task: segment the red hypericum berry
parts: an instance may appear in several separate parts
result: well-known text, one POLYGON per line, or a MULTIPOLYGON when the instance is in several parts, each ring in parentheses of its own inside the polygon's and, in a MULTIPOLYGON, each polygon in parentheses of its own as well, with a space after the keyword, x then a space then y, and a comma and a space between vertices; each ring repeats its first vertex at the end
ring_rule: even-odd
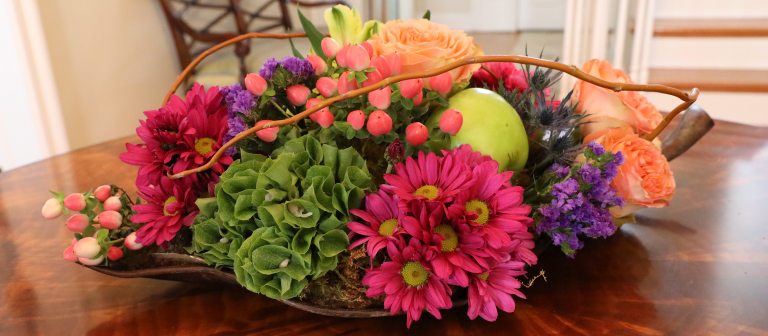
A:
POLYGON ((337 80, 330 77, 320 77, 316 83, 316 87, 318 91, 322 96, 327 98, 332 96, 336 94, 338 90, 338 85, 337 80))
MULTIPOLYGON (((256 136, 261 140, 268 143, 274 142, 277 139, 279 131, 279 127, 271 127, 260 130, 256 132, 256 136)), ((271 120, 259 120, 254 126, 260 126, 264 124, 273 121, 271 120)))
POLYGON ((374 70, 373 72, 370 72, 366 74, 367 77, 365 81, 363 81, 363 86, 368 86, 373 85, 385 78, 383 74, 378 70, 374 70))
POLYGON ((103 204, 104 208, 104 210, 112 210, 116 211, 120 210, 123 206, 119 196, 111 196, 105 200, 103 204))
POLYGON ((331 58, 336 57, 342 46, 334 39, 330 37, 326 37, 321 40, 321 48, 323 52, 327 57, 331 58))
POLYGON ((291 104, 295 106, 299 106, 304 105, 309 97, 310 93, 309 88, 303 85, 298 84, 289 86, 286 90, 286 94, 287 98, 291 104))
POLYGON ((249 73, 244 80, 246 88, 248 91, 257 96, 261 96, 266 90, 268 85, 265 79, 259 75, 255 73, 249 73))
POLYGON ((81 213, 77 213, 72 215, 66 220, 65 225, 68 230, 75 233, 82 233, 84 230, 90 223, 89 217, 81 213))
POLYGON ((361 71, 367 68, 370 64, 370 57, 368 53, 365 48, 359 45, 349 45, 343 48, 347 50, 343 54, 345 58, 346 67, 354 71, 361 71))
POLYGON ((373 47, 368 41, 361 43, 360 46, 364 48, 366 51, 370 59, 371 58, 374 56, 374 52, 373 47))
POLYGON ((327 69, 327 65, 325 61, 320 57, 314 54, 311 54, 307 56, 307 60, 309 61, 313 68, 316 75, 320 75, 326 71, 327 69))
POLYGON ((95 198, 101 202, 103 202, 108 198, 111 196, 111 186, 109 185, 102 185, 94 189, 93 194, 95 198))
POLYGON ((420 106, 423 101, 423 92, 421 91, 419 91, 415 97, 413 99, 414 106, 420 106))
POLYGON ((64 206, 71 211, 78 212, 82 210, 86 207, 86 201, 84 195, 80 193, 75 193, 67 195, 64 199, 64 206))
POLYGON ((428 130, 426 126, 419 122, 415 122, 408 125, 405 132, 406 138, 406 142, 413 146, 417 146, 423 144, 428 138, 428 130))
POLYGON ((462 125, 463 121, 463 117, 461 113, 457 110, 453 109, 446 109, 442 115, 439 121, 439 126, 442 131, 451 135, 455 135, 460 129, 462 125))
POLYGON ((122 216, 119 212, 112 210, 107 210, 102 212, 97 215, 96 220, 102 228, 107 228, 105 229, 111 230, 119 228, 122 223, 122 216))
POLYGON ((430 89, 435 91, 441 95, 446 96, 451 90, 453 84, 453 80, 450 72, 446 72, 436 76, 430 77, 428 83, 430 89))
POLYGON ((138 250, 142 248, 143 246, 142 244, 136 241, 136 234, 137 233, 133 232, 126 237, 124 241, 124 245, 127 249, 132 250, 138 250))
POLYGON ((368 118, 367 125, 367 129, 370 134, 374 136, 378 136, 389 133, 392 128, 392 119, 385 111, 378 110, 371 113, 368 118))
POLYGON ((423 85, 423 81, 420 77, 416 79, 412 79, 401 81, 399 85, 401 96, 407 98, 412 99, 417 96, 417 94, 422 92, 423 85))
POLYGON ((333 123, 335 118, 334 117, 331 111, 326 107, 313 114, 315 116, 315 120, 314 121, 318 123, 322 128, 326 128, 330 127, 333 123))
POLYGON ((46 219, 54 219, 60 216, 63 212, 64 206, 63 208, 62 202, 55 198, 49 198, 44 204, 41 210, 41 215, 46 219))
POLYGON ((88 266, 96 266, 102 263, 104 259, 104 255, 102 255, 95 258, 88 258, 78 257, 78 261, 82 264, 88 266))
POLYGON ((107 251, 106 256, 107 254, 107 259, 111 261, 116 261, 121 259, 124 255, 124 253, 122 249, 114 246, 110 246, 107 251))
POLYGON ((74 244, 73 248, 75 255, 81 258, 87 258, 89 259, 94 258, 101 252, 101 247, 96 239, 92 237, 83 237, 74 244))
POLYGON ((347 115, 347 121, 353 129, 358 130, 362 129, 364 127, 365 123, 366 116, 362 110, 354 110, 347 115))
POLYGON ((75 255, 73 247, 75 245, 71 244, 63 251, 62 257, 63 255, 63 259, 68 261, 75 262, 78 260, 78 257, 75 255))
POLYGON ((372 91, 368 93, 368 99, 370 104, 376 108, 381 110, 385 110, 390 106, 391 102, 391 96, 392 92, 389 86, 384 87, 384 88, 372 91))
POLYGON ((341 74, 338 81, 338 93, 343 94, 350 91, 358 88, 358 84, 355 78, 351 73, 347 71, 341 74))
POLYGON ((400 55, 396 53, 379 56, 372 58, 371 62, 371 66, 373 67, 383 75, 383 77, 388 77, 400 74, 402 68, 400 55))

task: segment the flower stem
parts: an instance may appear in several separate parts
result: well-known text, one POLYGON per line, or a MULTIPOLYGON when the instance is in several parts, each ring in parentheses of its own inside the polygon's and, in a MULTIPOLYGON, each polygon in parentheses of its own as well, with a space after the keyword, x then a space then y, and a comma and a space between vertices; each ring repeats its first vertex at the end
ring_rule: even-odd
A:
POLYGON ((284 109, 276 103, 275 104, 274 100, 270 99, 270 103, 276 108, 284 115, 289 118, 294 116, 294 114, 293 114, 288 111, 284 109))

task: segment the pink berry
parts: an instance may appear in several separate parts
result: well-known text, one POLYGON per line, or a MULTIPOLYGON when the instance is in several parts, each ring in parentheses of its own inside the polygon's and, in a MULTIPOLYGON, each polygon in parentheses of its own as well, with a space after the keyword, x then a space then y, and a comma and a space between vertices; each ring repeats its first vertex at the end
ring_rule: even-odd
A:
POLYGON ((412 99, 417 96, 417 94, 421 93, 423 86, 423 80, 419 78, 415 79, 400 81, 399 85, 401 96, 407 98, 412 99))
POLYGON ((93 193, 94 197, 100 201, 100 202, 104 202, 106 199, 110 197, 111 193, 111 186, 109 185, 102 185, 96 188, 95 188, 93 193))
POLYGON ((392 119, 385 111, 378 110, 371 113, 368 118, 367 125, 367 129, 370 134, 374 136, 378 136, 389 133, 392 128, 392 119))
POLYGON ((428 138, 428 130, 426 126, 419 122, 413 122, 406 127, 405 136, 406 134, 406 140, 409 144, 413 146, 417 146, 423 144, 428 138))
POLYGON ((321 42, 321 48, 323 52, 327 57, 332 58, 336 56, 341 49, 341 45, 334 39, 330 37, 324 37, 321 42))
MULTIPOLYGON (((279 131, 279 127, 269 127, 256 132, 256 136, 261 140, 268 143, 274 142, 277 139, 279 131)), ((271 120, 259 120, 254 126, 260 126, 264 124, 273 121, 271 120)))
POLYGON ((89 259, 94 258, 100 253, 101 247, 96 239, 92 237, 84 237, 76 242, 73 248, 75 255, 81 258, 85 258, 89 259))
POLYGON ((368 53, 365 48, 359 45, 350 45, 345 47, 346 51, 344 54, 346 66, 350 69, 354 71, 361 71, 367 68, 370 64, 370 57, 368 53))
POLYGON ((127 249, 132 250, 138 250, 142 248, 143 246, 141 243, 137 242, 137 237, 135 232, 132 232, 126 237, 124 241, 124 245, 127 249))
POLYGON ((103 255, 96 258, 88 258, 78 257, 78 261, 82 264, 88 266, 96 266, 102 263, 104 259, 103 255))
POLYGON ((41 215, 46 219, 53 219, 59 217, 63 212, 63 208, 62 204, 58 199, 54 198, 49 198, 44 204, 41 210, 41 215))
POLYGON ((119 196, 111 196, 105 200, 103 204, 104 208, 104 210, 112 210, 116 211, 120 210, 123 206, 119 196))
POLYGON ((73 245, 69 245, 63 252, 63 259, 68 261, 75 262, 78 260, 78 257, 74 254, 73 245))
POLYGON ((86 207, 86 201, 84 195, 80 193, 75 193, 67 195, 64 199, 64 206, 71 211, 78 212, 82 210, 86 207))
POLYGON ((430 77, 428 83, 430 89, 435 91, 441 95, 446 96, 451 90, 453 84, 453 80, 450 72, 446 72, 436 76, 430 77))
POLYGON ((363 86, 368 86, 373 85, 379 82, 385 78, 383 74, 378 70, 376 70, 366 74, 367 78, 363 83, 363 86))
POLYGON ((358 84, 354 76, 349 72, 345 72, 340 75, 338 82, 338 93, 343 94, 350 91, 358 88, 358 84))
POLYGON ((316 87, 318 91, 322 96, 327 98, 332 96, 336 94, 338 90, 338 85, 337 80, 329 77, 320 77, 316 83, 316 87))
POLYGON ((460 129, 462 125, 463 121, 463 117, 461 113, 457 110, 453 109, 446 109, 440 118, 439 122, 439 126, 442 131, 451 135, 455 135, 460 129))
POLYGON ((298 84, 289 86, 286 90, 286 94, 288 99, 291 104, 295 106, 299 106, 304 105, 309 97, 310 93, 309 88, 303 85, 298 84))
POLYGON ((65 225, 68 230, 75 233, 82 233, 84 230, 90 223, 88 216, 80 213, 75 213, 69 217, 66 221, 65 225))
POLYGON ((368 99, 371 105, 378 109, 383 110, 387 109, 391 103, 391 88, 388 86, 381 89, 376 90, 372 91, 368 94, 368 99))
POLYGON ((259 75, 255 73, 249 73, 244 80, 246 88, 249 91, 253 94, 257 96, 261 96, 266 90, 268 85, 265 79, 259 75))
POLYGON ((363 111, 361 110, 357 110, 350 112, 347 116, 347 121, 353 129, 358 130, 362 129, 364 126, 366 117, 363 111))
POLYGON ((97 215, 96 220, 102 228, 105 228, 110 230, 117 229, 122 223, 122 216, 119 212, 112 210, 107 210, 102 212, 97 215))
POLYGON ((314 54, 307 55, 307 59, 313 67, 314 71, 316 75, 319 75, 323 73, 327 70, 327 65, 325 61, 320 57, 314 54))
POLYGON ((373 47, 368 41, 361 43, 360 46, 364 48, 362 49, 365 49, 370 59, 371 58, 374 56, 374 52, 373 47))
POLYGON ((124 253, 122 249, 114 246, 110 246, 107 251, 107 259, 111 261, 116 261, 120 259, 124 256, 124 253))
POLYGON ((414 106, 420 106, 423 101, 423 92, 421 91, 420 90, 414 98, 413 97, 414 106))
POLYGON ((306 109, 310 109, 314 107, 318 104, 322 102, 322 99, 316 98, 311 98, 307 100, 306 105, 305 104, 306 109))
POLYGON ((335 118, 330 110, 326 107, 312 114, 315 116, 314 121, 318 123, 322 128, 326 128, 330 127, 333 123, 335 118))

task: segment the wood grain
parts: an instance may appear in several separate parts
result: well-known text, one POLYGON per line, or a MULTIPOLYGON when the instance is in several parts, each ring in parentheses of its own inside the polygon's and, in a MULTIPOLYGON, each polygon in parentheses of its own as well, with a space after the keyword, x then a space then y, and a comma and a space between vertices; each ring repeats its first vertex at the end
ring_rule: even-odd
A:
MULTIPOLYGON (((626 225, 611 239, 590 242, 574 261, 551 249, 543 255, 538 269, 546 270, 547 282, 540 279, 524 291, 528 300, 519 300, 515 314, 502 314, 496 323, 469 320, 463 307, 444 312, 442 322, 426 316, 408 331, 414 334, 464 335, 565 333, 570 334, 681 334, 768 334, 768 285, 768 222, 760 211, 768 201, 768 129, 720 122, 702 141, 672 163, 679 188, 670 208, 645 210, 638 213, 638 223, 626 225)), ((210 287, 147 279, 119 279, 96 273, 62 260, 60 254, 70 238, 62 223, 40 220, 39 207, 47 197, 46 189, 78 191, 109 182, 120 184, 133 192, 134 168, 121 164, 117 157, 125 141, 136 141, 131 137, 91 147, 0 174, 0 335, 118 334, 193 335, 265 334, 272 335, 313 335, 346 334, 390 335, 407 333, 404 316, 372 319, 329 318, 304 312, 237 288, 214 289, 210 287)))

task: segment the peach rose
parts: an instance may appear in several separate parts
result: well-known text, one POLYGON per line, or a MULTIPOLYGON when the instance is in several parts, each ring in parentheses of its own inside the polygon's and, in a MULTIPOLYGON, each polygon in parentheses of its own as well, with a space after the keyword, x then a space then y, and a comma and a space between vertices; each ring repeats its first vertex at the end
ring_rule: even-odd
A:
POLYGON ((615 153, 620 151, 624 159, 623 164, 619 166, 617 174, 612 182, 612 186, 623 199, 625 203, 624 207, 611 209, 612 214, 616 217, 622 217, 630 214, 641 207, 652 207, 657 208, 667 206, 675 190, 675 181, 667 159, 662 154, 659 148, 651 142, 640 137, 633 132, 631 128, 625 127, 603 129, 585 137, 585 143, 593 141, 600 143, 605 149, 615 153))
MULTIPOLYGON (((473 42, 473 38, 458 30, 451 30, 448 26, 432 22, 425 19, 415 20, 395 20, 385 23, 378 32, 369 41, 373 47, 375 55, 385 55, 395 53, 401 54, 402 69, 403 73, 417 72, 438 67, 465 57, 481 55, 483 51, 473 42)), ((479 63, 458 68, 451 71, 453 79, 458 82, 468 80, 473 72, 480 68, 479 63)))
MULTIPOLYGON (((661 122, 663 118, 656 108, 643 95, 635 91, 627 91, 617 92, 580 80, 574 85, 574 98, 578 102, 577 111, 588 115, 582 128, 584 135, 606 128, 627 125, 633 128, 635 132, 644 135, 649 133, 661 122)), ((581 70, 606 81, 624 83, 632 83, 631 79, 621 70, 614 68, 606 61, 594 59, 585 63, 581 70)))

